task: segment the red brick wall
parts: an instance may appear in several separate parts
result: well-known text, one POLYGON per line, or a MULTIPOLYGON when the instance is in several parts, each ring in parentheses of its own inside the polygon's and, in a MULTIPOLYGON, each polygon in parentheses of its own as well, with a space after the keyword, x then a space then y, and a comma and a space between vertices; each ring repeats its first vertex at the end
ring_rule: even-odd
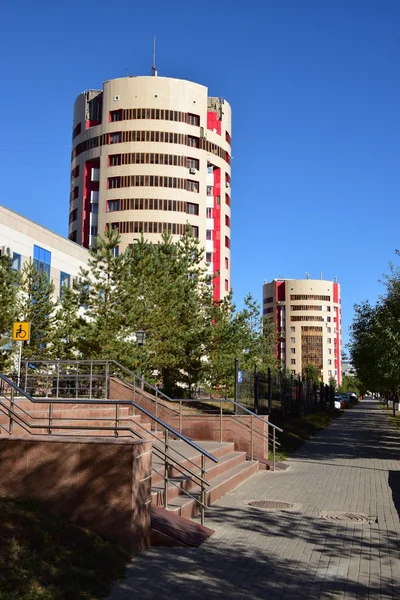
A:
MULTIPOLYGON (((220 428, 220 415, 182 414, 182 434, 198 442, 201 447, 201 441, 221 441, 220 428)), ((222 442, 231 442, 235 443, 235 449, 251 453, 251 415, 223 415, 222 442)), ((134 394, 132 387, 115 379, 110 381, 110 399, 133 399, 151 413, 156 415, 156 404, 153 398, 136 388, 134 394)), ((263 416, 264 421, 253 417, 253 456, 261 458, 268 458, 268 445, 267 441, 268 431, 268 416, 263 416)), ((180 427, 179 410, 179 403, 176 403, 176 409, 172 409, 162 401, 158 401, 157 412, 159 418, 179 432, 180 427)), ((149 420, 147 416, 142 416, 142 420, 149 420)), ((142 414, 138 410, 136 414, 142 414)))
POLYGON ((28 498, 41 503, 56 513, 64 515, 79 524, 136 552, 148 547, 150 538, 151 460, 151 443, 127 439, 83 438, 40 436, 34 438, 1 436, 0 443, 0 493, 7 496, 28 498))

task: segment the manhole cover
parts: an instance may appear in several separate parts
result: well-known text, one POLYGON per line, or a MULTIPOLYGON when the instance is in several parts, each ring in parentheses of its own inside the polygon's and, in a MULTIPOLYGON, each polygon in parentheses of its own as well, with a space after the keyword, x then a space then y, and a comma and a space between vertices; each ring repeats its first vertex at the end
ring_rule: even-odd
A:
POLYGON ((342 523, 363 524, 377 523, 377 517, 371 516, 361 513, 357 513, 341 511, 322 511, 319 516, 325 520, 342 523))
POLYGON ((253 501, 248 504, 253 507, 265 509, 276 510, 289 509, 294 507, 294 505, 293 504, 280 501, 258 500, 260 501, 253 501))

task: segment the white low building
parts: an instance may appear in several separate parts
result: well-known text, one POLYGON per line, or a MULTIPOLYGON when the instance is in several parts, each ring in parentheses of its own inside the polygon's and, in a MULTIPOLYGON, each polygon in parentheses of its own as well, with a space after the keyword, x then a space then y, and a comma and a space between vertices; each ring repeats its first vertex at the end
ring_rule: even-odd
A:
POLYGON ((70 286, 74 278, 78 276, 81 268, 86 266, 89 256, 88 250, 67 239, 5 207, 0 204, 0 254, 7 254, 12 257, 14 270, 20 270, 24 262, 31 258, 39 270, 47 272, 54 284, 55 294, 59 296, 63 286, 70 286))

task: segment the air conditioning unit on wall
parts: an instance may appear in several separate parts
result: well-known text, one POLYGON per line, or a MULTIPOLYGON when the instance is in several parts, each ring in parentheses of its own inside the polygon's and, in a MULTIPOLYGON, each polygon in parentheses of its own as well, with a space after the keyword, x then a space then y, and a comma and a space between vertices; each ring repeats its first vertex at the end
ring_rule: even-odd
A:
POLYGON ((194 174, 193 175, 197 173, 197 169, 192 167, 192 168, 189 169, 190 174, 194 174))

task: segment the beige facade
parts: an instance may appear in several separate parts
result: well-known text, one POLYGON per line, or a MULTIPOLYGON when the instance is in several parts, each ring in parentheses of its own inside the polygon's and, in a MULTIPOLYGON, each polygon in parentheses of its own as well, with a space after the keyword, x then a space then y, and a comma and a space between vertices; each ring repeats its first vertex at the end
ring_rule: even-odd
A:
POLYGON ((110 227, 118 229, 121 235, 120 252, 142 235, 151 242, 158 242, 165 230, 176 236, 182 235, 188 223, 205 249, 210 274, 221 273, 216 282, 216 296, 221 297, 230 290, 230 215, 231 110, 228 103, 220 98, 210 98, 206 87, 189 81, 155 76, 143 77, 127 77, 106 81, 102 90, 92 90, 79 95, 75 102, 74 112, 69 234, 70 239, 84 246, 94 245, 97 234, 110 227))
POLYGON ((24 262, 30 259, 37 261, 37 266, 48 272, 55 288, 55 295, 59 296, 63 285, 71 285, 74 278, 79 276, 80 268, 86 266, 89 255, 88 250, 18 214, 0 205, 0 254, 7 254, 13 258, 13 269, 20 270, 24 262))
POLYGON ((303 280, 277 279, 263 285, 263 314, 270 326, 276 328, 278 334, 277 355, 284 369, 290 370, 293 375, 303 374, 307 365, 311 363, 317 368, 323 381, 328 384, 330 377, 334 377, 340 385, 341 379, 342 321, 341 310, 340 285, 336 282, 308 279, 303 280))

